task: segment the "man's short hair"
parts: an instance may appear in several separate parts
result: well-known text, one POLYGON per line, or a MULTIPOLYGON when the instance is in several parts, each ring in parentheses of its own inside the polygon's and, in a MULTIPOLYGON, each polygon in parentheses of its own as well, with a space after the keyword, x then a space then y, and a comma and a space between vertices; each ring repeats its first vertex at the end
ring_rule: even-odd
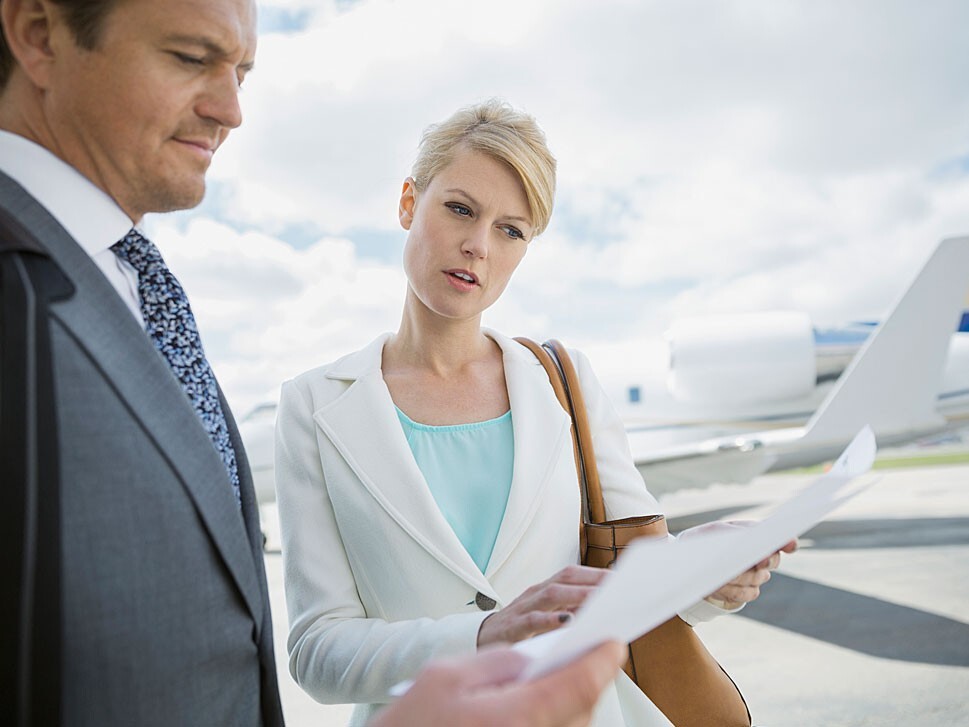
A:
MULTIPOLYGON (((120 0, 50 0, 59 6, 78 46, 88 49, 94 49, 98 44, 104 19, 120 0)), ((16 62, 6 41, 5 32, 0 32, 0 92, 5 87, 16 62)))

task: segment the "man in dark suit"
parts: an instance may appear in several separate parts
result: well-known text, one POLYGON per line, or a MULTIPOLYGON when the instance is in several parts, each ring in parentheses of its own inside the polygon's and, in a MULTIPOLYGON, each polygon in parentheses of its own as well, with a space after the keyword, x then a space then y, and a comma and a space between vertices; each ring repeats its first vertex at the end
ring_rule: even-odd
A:
POLYGON ((237 91, 253 60, 256 40, 254 6, 239 0, 89 1, 3 0, 0 8, 9 55, 0 100, 0 204, 39 241, 73 284, 74 295, 50 309, 50 332, 61 487, 62 713, 66 724, 264 725, 282 724, 259 524, 249 470, 234 421, 204 357, 184 295, 154 258, 157 252, 136 230, 145 213, 193 207, 203 198, 206 171, 213 153, 241 119, 237 91))
MULTIPOLYGON (((238 90, 253 63, 256 41, 255 7, 251 0, 0 0, 4 38, 0 45, 0 211, 22 238, 42 248, 69 281, 74 294, 50 306, 49 341, 59 480, 59 696, 65 725, 282 725, 259 523, 251 476, 235 423, 204 355, 186 295, 137 225, 146 213, 191 208, 202 200, 209 161, 231 129, 241 124, 238 90)), ((521 665, 512 656, 492 654, 459 666, 439 667, 417 683, 412 696, 384 713, 385 725, 467 719, 485 724, 510 710, 530 724, 580 723, 619 664, 619 649, 608 647, 531 687, 497 687, 521 665)))

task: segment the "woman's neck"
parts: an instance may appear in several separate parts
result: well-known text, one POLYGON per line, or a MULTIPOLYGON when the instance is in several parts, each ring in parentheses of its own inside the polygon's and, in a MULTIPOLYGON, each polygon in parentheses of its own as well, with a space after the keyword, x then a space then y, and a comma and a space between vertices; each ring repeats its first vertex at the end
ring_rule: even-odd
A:
POLYGON ((481 330, 479 319, 452 320, 435 315, 423 308, 425 315, 413 312, 416 306, 405 306, 400 329, 384 346, 382 361, 383 377, 394 403, 411 419, 428 425, 449 425, 490 420, 502 415, 510 408, 504 374, 502 352, 499 346, 481 330))
POLYGON ((453 320, 434 315, 424 315, 413 310, 413 306, 405 306, 400 326, 396 335, 384 347, 384 370, 391 368, 422 369, 429 373, 445 377, 463 371, 469 366, 493 358, 501 353, 496 343, 484 334, 480 326, 480 316, 473 319, 453 320))

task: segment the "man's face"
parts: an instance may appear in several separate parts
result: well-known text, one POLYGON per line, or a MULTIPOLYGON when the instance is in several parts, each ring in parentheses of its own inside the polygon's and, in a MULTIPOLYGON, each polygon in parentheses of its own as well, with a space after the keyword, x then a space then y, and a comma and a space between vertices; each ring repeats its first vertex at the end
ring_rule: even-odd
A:
POLYGON ((204 195, 206 170, 216 149, 242 120, 237 96, 243 78, 252 65, 256 46, 256 14, 253 0, 120 0, 105 19, 95 50, 77 48, 67 27, 55 22, 50 39, 57 60, 42 102, 55 146, 53 151, 109 194, 135 222, 146 213, 195 207, 204 195))

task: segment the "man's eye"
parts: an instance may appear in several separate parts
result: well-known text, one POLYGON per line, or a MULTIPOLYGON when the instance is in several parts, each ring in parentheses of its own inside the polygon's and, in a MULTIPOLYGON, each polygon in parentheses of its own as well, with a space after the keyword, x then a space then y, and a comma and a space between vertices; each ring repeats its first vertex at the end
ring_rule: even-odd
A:
POLYGON ((178 52, 173 52, 173 55, 181 62, 187 65, 200 66, 205 65, 205 59, 200 57, 190 55, 178 52))
POLYGON ((471 210, 467 206, 457 203, 447 203, 446 206, 451 210, 457 214, 461 216, 468 217, 472 215, 471 210))

